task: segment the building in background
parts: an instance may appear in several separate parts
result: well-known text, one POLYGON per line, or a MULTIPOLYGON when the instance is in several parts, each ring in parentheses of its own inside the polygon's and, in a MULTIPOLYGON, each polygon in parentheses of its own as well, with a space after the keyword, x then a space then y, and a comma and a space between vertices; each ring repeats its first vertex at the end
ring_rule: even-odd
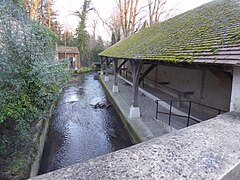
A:
POLYGON ((69 69, 76 70, 78 70, 79 69, 81 65, 80 60, 80 52, 79 52, 77 47, 66 47, 62 46, 57 48, 58 55, 58 59, 59 61, 67 58, 68 60, 69 58, 69 69))

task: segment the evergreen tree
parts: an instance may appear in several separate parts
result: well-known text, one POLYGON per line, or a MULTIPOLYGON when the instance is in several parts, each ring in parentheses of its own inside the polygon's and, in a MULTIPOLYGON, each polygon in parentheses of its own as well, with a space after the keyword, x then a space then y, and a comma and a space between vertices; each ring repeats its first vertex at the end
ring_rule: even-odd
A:
POLYGON ((88 40, 90 36, 86 30, 86 26, 87 14, 91 9, 89 9, 90 4, 91 0, 84 0, 84 4, 83 5, 82 10, 81 12, 77 12, 80 19, 80 21, 77 30, 77 39, 76 43, 79 50, 81 56, 81 60, 83 65, 91 65, 88 62, 87 58, 88 44, 88 40))

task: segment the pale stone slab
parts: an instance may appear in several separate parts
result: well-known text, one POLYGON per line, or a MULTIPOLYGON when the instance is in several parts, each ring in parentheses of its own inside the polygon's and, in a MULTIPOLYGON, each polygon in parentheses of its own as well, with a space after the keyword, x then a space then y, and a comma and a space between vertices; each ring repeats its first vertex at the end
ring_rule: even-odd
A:
POLYGON ((90 180, 97 179, 102 179, 106 180, 115 179, 129 179, 133 180, 146 179, 185 180, 183 179, 203 180, 210 180, 221 179, 236 180, 240 178, 240 113, 234 112, 230 112, 193 126, 174 132, 125 149, 93 159, 85 163, 78 164, 43 175, 33 178, 37 180, 48 179, 86 179, 90 180))
POLYGON ((105 76, 104 79, 105 82, 108 82, 109 80, 109 76, 105 76))
POLYGON ((112 92, 114 93, 118 93, 119 91, 119 87, 115 85, 113 85, 112 92))
POLYGON ((130 109, 129 118, 132 119, 136 118, 140 118, 140 108, 139 107, 135 107, 131 106, 130 109))

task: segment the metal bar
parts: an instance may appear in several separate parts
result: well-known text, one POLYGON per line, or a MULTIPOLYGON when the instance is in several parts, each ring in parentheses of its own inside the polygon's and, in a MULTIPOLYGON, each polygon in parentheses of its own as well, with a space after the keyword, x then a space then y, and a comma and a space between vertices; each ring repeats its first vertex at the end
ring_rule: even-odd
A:
POLYGON ((187 128, 189 125, 190 118, 191 108, 192 102, 190 100, 189 104, 188 115, 187 119, 188 117, 187 121, 188 119, 187 124, 187 128))
MULTIPOLYGON (((197 105, 205 107, 211 109, 219 111, 220 110, 222 112, 227 112, 227 111, 220 109, 205 105, 201 104, 196 102, 183 100, 183 101, 180 102, 188 102, 189 103, 190 102, 197 105)), ((160 100, 158 101, 170 102, 171 100, 160 100)), ((174 102, 179 102, 176 100, 172 100, 174 102)))
POLYGON ((195 102, 191 102, 200 106, 201 106, 211 109, 219 111, 219 110, 223 112, 228 112, 217 108, 216 108, 202 104, 195 102))
POLYGON ((155 101, 157 105, 156 108, 156 118, 157 120, 158 112, 158 101, 155 101))
MULTIPOLYGON (((175 114, 172 113, 171 116, 175 116, 184 118, 188 118, 189 117, 187 116, 175 114)), ((202 122, 201 121, 197 121, 199 120, 192 118, 190 115, 189 119, 190 119, 198 123, 202 122)), ((169 115, 169 113, 158 111, 158 115, 159 113, 162 114, 169 115)))
POLYGON ((170 125, 171 120, 172 108, 172 102, 171 100, 170 105, 169 118, 169 127, 170 125))

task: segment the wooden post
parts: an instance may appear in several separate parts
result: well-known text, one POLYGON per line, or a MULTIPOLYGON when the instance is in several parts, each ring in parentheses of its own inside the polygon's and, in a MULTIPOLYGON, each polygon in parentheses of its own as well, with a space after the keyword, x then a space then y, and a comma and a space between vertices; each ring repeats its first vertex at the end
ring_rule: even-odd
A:
POLYGON ((204 94, 205 84, 206 72, 206 68, 204 67, 202 71, 201 83, 200 92, 200 96, 199 103, 202 103, 204 101, 203 92, 204 94))
POLYGON ((138 97, 138 91, 139 93, 138 87, 139 83, 140 73, 143 63, 142 61, 134 60, 130 60, 130 64, 132 69, 133 88, 133 102, 131 107, 130 108, 130 118, 139 118, 140 116, 140 111, 138 97))
POLYGON ((115 93, 119 92, 118 83, 118 75, 117 77, 118 71, 118 59, 114 58, 113 60, 114 66, 114 82, 112 92, 116 92, 115 93))
POLYGON ((103 75, 103 57, 101 55, 100 59, 101 71, 101 73, 99 74, 103 75))
POLYGON ((131 60, 130 63, 132 70, 133 87, 133 107, 138 107, 138 87, 140 75, 140 73, 143 63, 140 61, 135 60, 131 60))
POLYGON ((117 75, 118 71, 118 59, 114 58, 113 62, 114 60, 114 85, 117 86, 118 86, 118 79, 117 75))
POLYGON ((158 75, 158 64, 157 67, 155 69, 155 89, 157 89, 158 75))
POLYGON ((105 75, 105 80, 104 78, 105 82, 107 82, 109 81, 108 71, 109 67, 108 69, 108 58, 106 56, 105 62, 106 62, 105 75))

